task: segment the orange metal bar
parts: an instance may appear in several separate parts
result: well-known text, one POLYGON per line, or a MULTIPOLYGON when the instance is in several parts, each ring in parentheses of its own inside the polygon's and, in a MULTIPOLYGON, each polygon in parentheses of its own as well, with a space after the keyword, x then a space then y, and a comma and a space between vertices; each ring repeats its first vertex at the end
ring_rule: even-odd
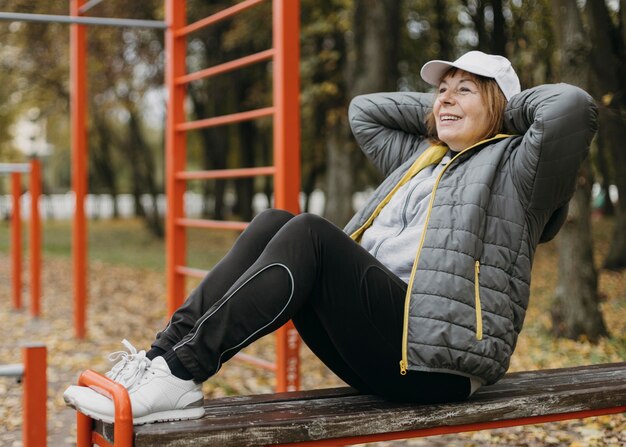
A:
POLYGON ((176 80, 176 84, 183 84, 224 73, 272 58, 274 54, 274 49, 269 49, 264 51, 212 67, 188 74, 176 80))
POLYGON ((204 219, 197 219, 181 218, 176 221, 177 226, 198 228, 213 229, 236 230, 242 231, 248 226, 249 222, 225 221, 212 220, 204 219))
POLYGON ((274 107, 267 107, 248 111, 215 117, 194 121, 185 122, 177 125, 175 130, 182 131, 186 131, 210 127, 214 127, 218 126, 246 121, 264 117, 271 116, 274 114, 274 107))
MULTIPOLYGON (((299 69, 300 53, 299 45, 300 39, 300 0, 273 0, 273 45, 275 50, 273 83, 275 115, 274 120, 274 162, 277 169, 274 179, 275 206, 295 213, 299 213, 300 171, 300 107, 299 103, 300 87, 299 69)), ((277 331, 277 392, 299 390, 299 338, 292 322, 277 331)))
POLYGON ((30 345, 23 348, 24 375, 23 384, 23 416, 22 437, 24 447, 41 447, 46 445, 47 433, 47 378, 46 371, 47 367, 46 354, 46 347, 43 345, 30 345))
POLYGON ((276 331, 276 363, 277 367, 276 388, 276 392, 297 391, 300 387, 300 337, 293 323, 290 321, 276 331))
POLYGON ((445 426, 402 432, 385 433, 373 435, 331 439, 327 440, 301 442, 275 445, 275 447, 294 446, 306 447, 321 446, 337 446, 387 441, 431 436, 501 428, 561 421, 621 413, 626 411, 626 405, 621 407, 609 408, 539 416, 471 424, 445 426))
POLYGON ((29 245, 30 253, 30 274, 31 284, 30 286, 31 300, 30 312, 33 317, 39 317, 41 313, 40 305, 41 291, 41 226, 39 208, 39 201, 41 194, 41 165, 38 159, 32 159, 30 162, 31 167, 30 176, 31 212, 29 245))
MULTIPOLYGON (((72 234, 73 272, 74 300, 74 325, 76 338, 83 339, 86 335, 87 278, 87 242, 86 231, 85 198, 87 191, 87 145, 86 118, 88 113, 86 92, 87 86, 86 29, 85 25, 70 24, 70 50, 71 54, 70 81, 71 142, 72 158, 72 186, 75 196, 75 209, 72 234)), ((77 16, 85 0, 70 0, 70 16, 77 16)))
POLYGON ((107 441, 103 436, 96 432, 92 432, 92 443, 102 447, 115 447, 115 446, 107 441))
POLYGON ((176 268, 176 272, 181 275, 185 275, 186 276, 199 278, 201 279, 205 277, 208 272, 207 270, 193 268, 185 266, 177 266, 176 268))
POLYGON ((185 277, 176 270, 177 266, 185 264, 186 252, 186 233, 184 227, 177 224, 177 220, 184 217, 184 194, 186 187, 185 181, 177 178, 176 174, 184 170, 186 162, 186 134, 179 127, 185 120, 184 110, 185 86, 180 84, 176 84, 176 80, 186 73, 186 40, 180 32, 185 27, 186 15, 186 0, 166 0, 166 20, 169 25, 165 34, 166 56, 165 82, 169 96, 167 108, 166 135, 166 188, 167 204, 166 227, 166 265, 168 314, 172 315, 183 302, 185 294, 185 277))
MULTIPOLYGON (((170 96, 168 107, 168 127, 166 141, 167 187, 168 213, 166 226, 168 235, 167 249, 168 307, 170 316, 182 302, 184 287, 184 275, 200 277, 203 271, 184 266, 186 241, 184 227, 208 228, 245 229, 246 223, 220 222, 185 218, 183 208, 184 181, 194 179, 224 178, 253 175, 250 170, 233 170, 185 172, 185 132, 202 128, 224 125, 274 115, 274 154, 275 166, 271 168, 251 168, 257 171, 254 175, 274 175, 274 189, 277 207, 299 213, 300 174, 299 37, 299 0, 273 0, 273 19, 274 41, 272 49, 190 74, 185 75, 185 43, 181 38, 201 28, 208 26, 258 4, 264 0, 247 0, 188 26, 184 26, 185 3, 181 1, 175 5, 169 0, 166 9, 167 21, 170 25, 166 34, 167 60, 166 83, 170 96), (181 87, 195 80, 232 70, 270 57, 274 57, 274 106, 260 109, 188 122, 184 121, 183 105, 184 91, 181 87)), ((277 391, 297 390, 299 386, 299 338, 293 324, 289 323, 277 331, 277 391)))
MULTIPOLYGON (((87 386, 113 399, 115 411, 114 424, 114 433, 115 447, 132 447, 133 443, 133 424, 131 403, 127 390, 122 385, 111 380, 91 370, 86 370, 80 376, 78 382, 78 386, 87 386)), ((99 441, 98 436, 93 436, 93 422, 91 418, 77 411, 77 447, 90 447, 94 441, 99 441)))
POLYGON ((266 361, 266 360, 253 356, 240 352, 233 357, 233 358, 260 368, 276 372, 277 370, 277 366, 275 363, 266 361))
POLYGON ((299 213, 300 173, 300 105, 299 101, 300 91, 299 66, 300 53, 299 46, 299 0, 274 0, 273 20, 274 24, 274 46, 276 53, 274 60, 274 106, 276 110, 274 122, 274 158, 277 171, 274 182, 274 187, 277 207, 296 213, 299 213))
POLYGON ((92 439, 93 427, 93 420, 89 417, 77 411, 77 438, 76 443, 77 447, 92 447, 93 443, 92 439))
POLYGON ((208 26, 209 26, 259 4, 266 0, 247 0, 225 9, 213 15, 207 17, 176 31, 176 37, 182 37, 208 26))
POLYGON ((271 166, 269 167, 241 168, 237 169, 227 169, 204 171, 184 171, 176 174, 177 179, 191 180, 208 179, 226 179, 258 176, 271 175, 275 174, 275 168, 271 166))
POLYGON ((21 185, 21 174, 18 172, 11 172, 12 203, 11 234, 11 246, 12 282, 12 307, 16 310, 21 309, 22 304, 21 300, 22 288, 22 248, 21 225, 21 211, 20 207, 21 185))

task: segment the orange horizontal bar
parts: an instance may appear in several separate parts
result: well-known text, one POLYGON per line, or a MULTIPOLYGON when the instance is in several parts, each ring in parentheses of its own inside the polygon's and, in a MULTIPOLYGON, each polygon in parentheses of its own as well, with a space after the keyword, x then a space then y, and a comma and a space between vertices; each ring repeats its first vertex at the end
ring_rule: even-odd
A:
POLYGON ((274 49, 269 49, 264 51, 263 51, 228 62, 201 70, 187 74, 176 79, 175 83, 179 85, 183 84, 224 73, 256 63, 266 60, 272 59, 275 53, 274 49))
MULTIPOLYGON (((79 376, 78 385, 91 387, 102 394, 107 395, 114 401, 114 432, 115 446, 120 447, 132 447, 133 443, 133 420, 130 400, 127 389, 120 384, 113 381, 91 370, 86 370, 79 376)), ((81 447, 85 447, 91 444, 94 440, 92 426, 92 420, 89 416, 77 411, 77 446, 81 447)))
POLYGON ((181 218, 176 220, 176 224, 180 226, 198 228, 214 229, 237 230, 244 230, 248 226, 249 222, 225 221, 211 220, 199 219, 195 219, 181 218))
POLYGON ((100 434, 96 432, 92 432, 92 443, 100 447, 115 447, 114 445, 109 442, 100 434))
POLYGON ((484 430, 553 422, 622 413, 626 410, 626 406, 611 408, 605 408, 566 413, 560 413, 548 415, 535 416, 480 423, 444 426, 401 432, 384 433, 362 436, 349 437, 315 441, 296 442, 294 443, 276 445, 275 447, 293 446, 296 445, 301 447, 310 446, 339 446, 413 438, 484 430))
POLYGON ((257 5, 266 0, 246 0, 231 7, 186 26, 175 33, 176 38, 177 37, 185 36, 205 27, 209 26, 245 10, 257 5))
POLYGON ((176 125, 175 130, 178 131, 185 131, 209 127, 214 127, 222 125, 246 121, 268 116, 272 116, 274 113, 274 107, 269 107, 265 108, 257 109, 245 112, 242 112, 195 121, 191 121, 176 125))
POLYGON ((185 266, 176 266, 175 271, 176 273, 181 274, 187 276, 199 278, 204 278, 209 271, 207 270, 198 269, 185 266))
POLYGON ((251 364, 251 365, 272 371, 278 370, 276 364, 268 361, 245 353, 240 352, 232 359, 236 359, 243 362, 251 364))
POLYGON ((175 177, 180 180, 195 180, 220 179, 250 177, 269 175, 274 175, 275 171, 276 171, 274 166, 270 166, 268 167, 240 168, 234 169, 209 170, 205 171, 188 171, 178 172, 175 177))

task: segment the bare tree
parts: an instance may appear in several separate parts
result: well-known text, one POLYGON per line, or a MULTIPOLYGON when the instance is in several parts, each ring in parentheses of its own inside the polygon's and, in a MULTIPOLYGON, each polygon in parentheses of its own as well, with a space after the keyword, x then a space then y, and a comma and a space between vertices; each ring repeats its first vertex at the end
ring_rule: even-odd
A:
MULTIPOLYGON (((591 236, 590 207, 592 178, 589 160, 586 161, 579 174, 577 189, 571 201, 567 219, 558 237, 559 257, 559 278, 553 301, 552 310, 553 334, 574 339, 584 336, 593 341, 608 334, 599 307, 599 298, 597 288, 597 273, 593 260, 593 245, 591 236)), ((560 18, 555 27, 560 54, 561 80, 587 89, 589 74, 585 68, 591 48, 583 29, 581 17, 575 0, 552 0, 554 16, 560 18)))
MULTIPOLYGON (((604 1, 587 1, 585 8, 590 30, 589 40, 594 42, 594 51, 590 54, 593 70, 593 81, 592 88, 595 96, 602 99, 600 103, 601 124, 600 129, 603 155, 611 160, 613 171, 612 179, 618 190, 619 199, 615 212, 615 223, 612 241, 604 263, 605 268, 616 270, 626 268, 626 199, 626 152, 623 145, 626 140, 626 29, 626 1, 622 0, 620 4, 620 15, 613 19, 604 1)), ((609 171, 604 175, 610 175, 609 171)))
MULTIPOLYGON (((397 53, 400 24, 400 2, 393 0, 354 0, 350 30, 346 35, 346 49, 345 83, 348 95, 347 100, 359 94, 393 88, 397 77, 397 53)), ((347 107, 344 107, 342 116, 336 115, 330 120, 327 136, 327 195, 325 216, 340 226, 345 224, 354 212, 351 200, 355 182, 355 173, 353 168, 356 150, 345 115, 347 107)))
POLYGON ((477 48, 488 52, 502 55, 506 55, 506 45, 507 41, 506 32, 506 25, 502 0, 477 0, 473 1, 467 0, 462 0, 465 9, 473 21, 478 40, 477 48))

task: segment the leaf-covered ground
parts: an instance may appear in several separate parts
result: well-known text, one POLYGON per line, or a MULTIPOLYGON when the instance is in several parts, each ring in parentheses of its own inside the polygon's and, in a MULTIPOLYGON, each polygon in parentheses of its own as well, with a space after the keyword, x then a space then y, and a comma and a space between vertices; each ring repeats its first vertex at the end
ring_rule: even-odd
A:
MULTIPOLYGON (((155 333, 165 322, 164 274, 152 270, 131 268, 92 262, 89 269, 89 287, 88 338, 78 341, 74 336, 72 313, 71 261, 67 258, 44 257, 43 300, 43 317, 38 320, 31 319, 28 313, 28 293, 24 292, 25 310, 17 311, 10 310, 10 266, 6 253, 0 253, 0 364, 21 363, 21 344, 31 342, 44 342, 48 350, 48 420, 49 446, 73 445, 75 441, 74 413, 63 406, 62 393, 66 386, 75 382, 80 372, 87 368, 102 372, 108 370, 107 353, 121 349, 120 341, 126 337, 138 347, 147 347, 155 333)), ((621 361, 626 360, 626 273, 601 272, 599 286, 603 297, 602 310, 612 337, 594 345, 585 341, 557 340, 549 336, 550 320, 549 314, 550 296, 556 281, 556 256, 554 243, 540 248, 535 262, 531 303, 525 325, 510 370, 515 371, 621 361)), ((546 446, 626 446, 626 415, 617 415, 573 421, 385 443, 380 446, 519 446, 533 447, 546 446)), ((220 396, 237 393, 245 394, 271 392, 274 384, 272 375, 237 362, 229 362, 217 376, 205 383, 204 390, 207 396, 220 396)), ((0 446, 21 446, 21 386, 13 380, 0 378, 0 446)), ((307 350, 303 348, 302 387, 308 389, 340 385, 339 381, 307 350)), ((247 352, 269 359, 273 358, 273 339, 270 335, 249 348, 247 352)), ((597 248, 600 254, 606 248, 607 240, 600 238, 597 248)))

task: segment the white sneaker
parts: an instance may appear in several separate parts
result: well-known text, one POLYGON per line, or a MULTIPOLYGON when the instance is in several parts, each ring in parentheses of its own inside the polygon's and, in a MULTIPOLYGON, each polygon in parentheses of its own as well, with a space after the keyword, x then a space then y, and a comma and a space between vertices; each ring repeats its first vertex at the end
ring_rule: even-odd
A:
MULTIPOLYGON (((134 425, 139 425, 155 422, 192 419, 201 418, 204 414, 202 386, 191 380, 183 380, 172 375, 166 361, 161 357, 155 357, 139 381, 135 382, 128 390, 130 398, 134 425)), ((87 387, 70 386, 64 394, 66 404, 87 415, 94 419, 109 423, 114 423, 114 405, 112 400, 87 387)))
POLYGON ((119 351, 109 354, 108 359, 112 362, 118 361, 110 371, 105 374, 106 377, 123 385, 124 387, 129 388, 144 375, 143 374, 151 362, 146 356, 146 352, 143 350, 138 352, 136 349, 128 340, 124 339, 122 342, 129 352, 119 351))

